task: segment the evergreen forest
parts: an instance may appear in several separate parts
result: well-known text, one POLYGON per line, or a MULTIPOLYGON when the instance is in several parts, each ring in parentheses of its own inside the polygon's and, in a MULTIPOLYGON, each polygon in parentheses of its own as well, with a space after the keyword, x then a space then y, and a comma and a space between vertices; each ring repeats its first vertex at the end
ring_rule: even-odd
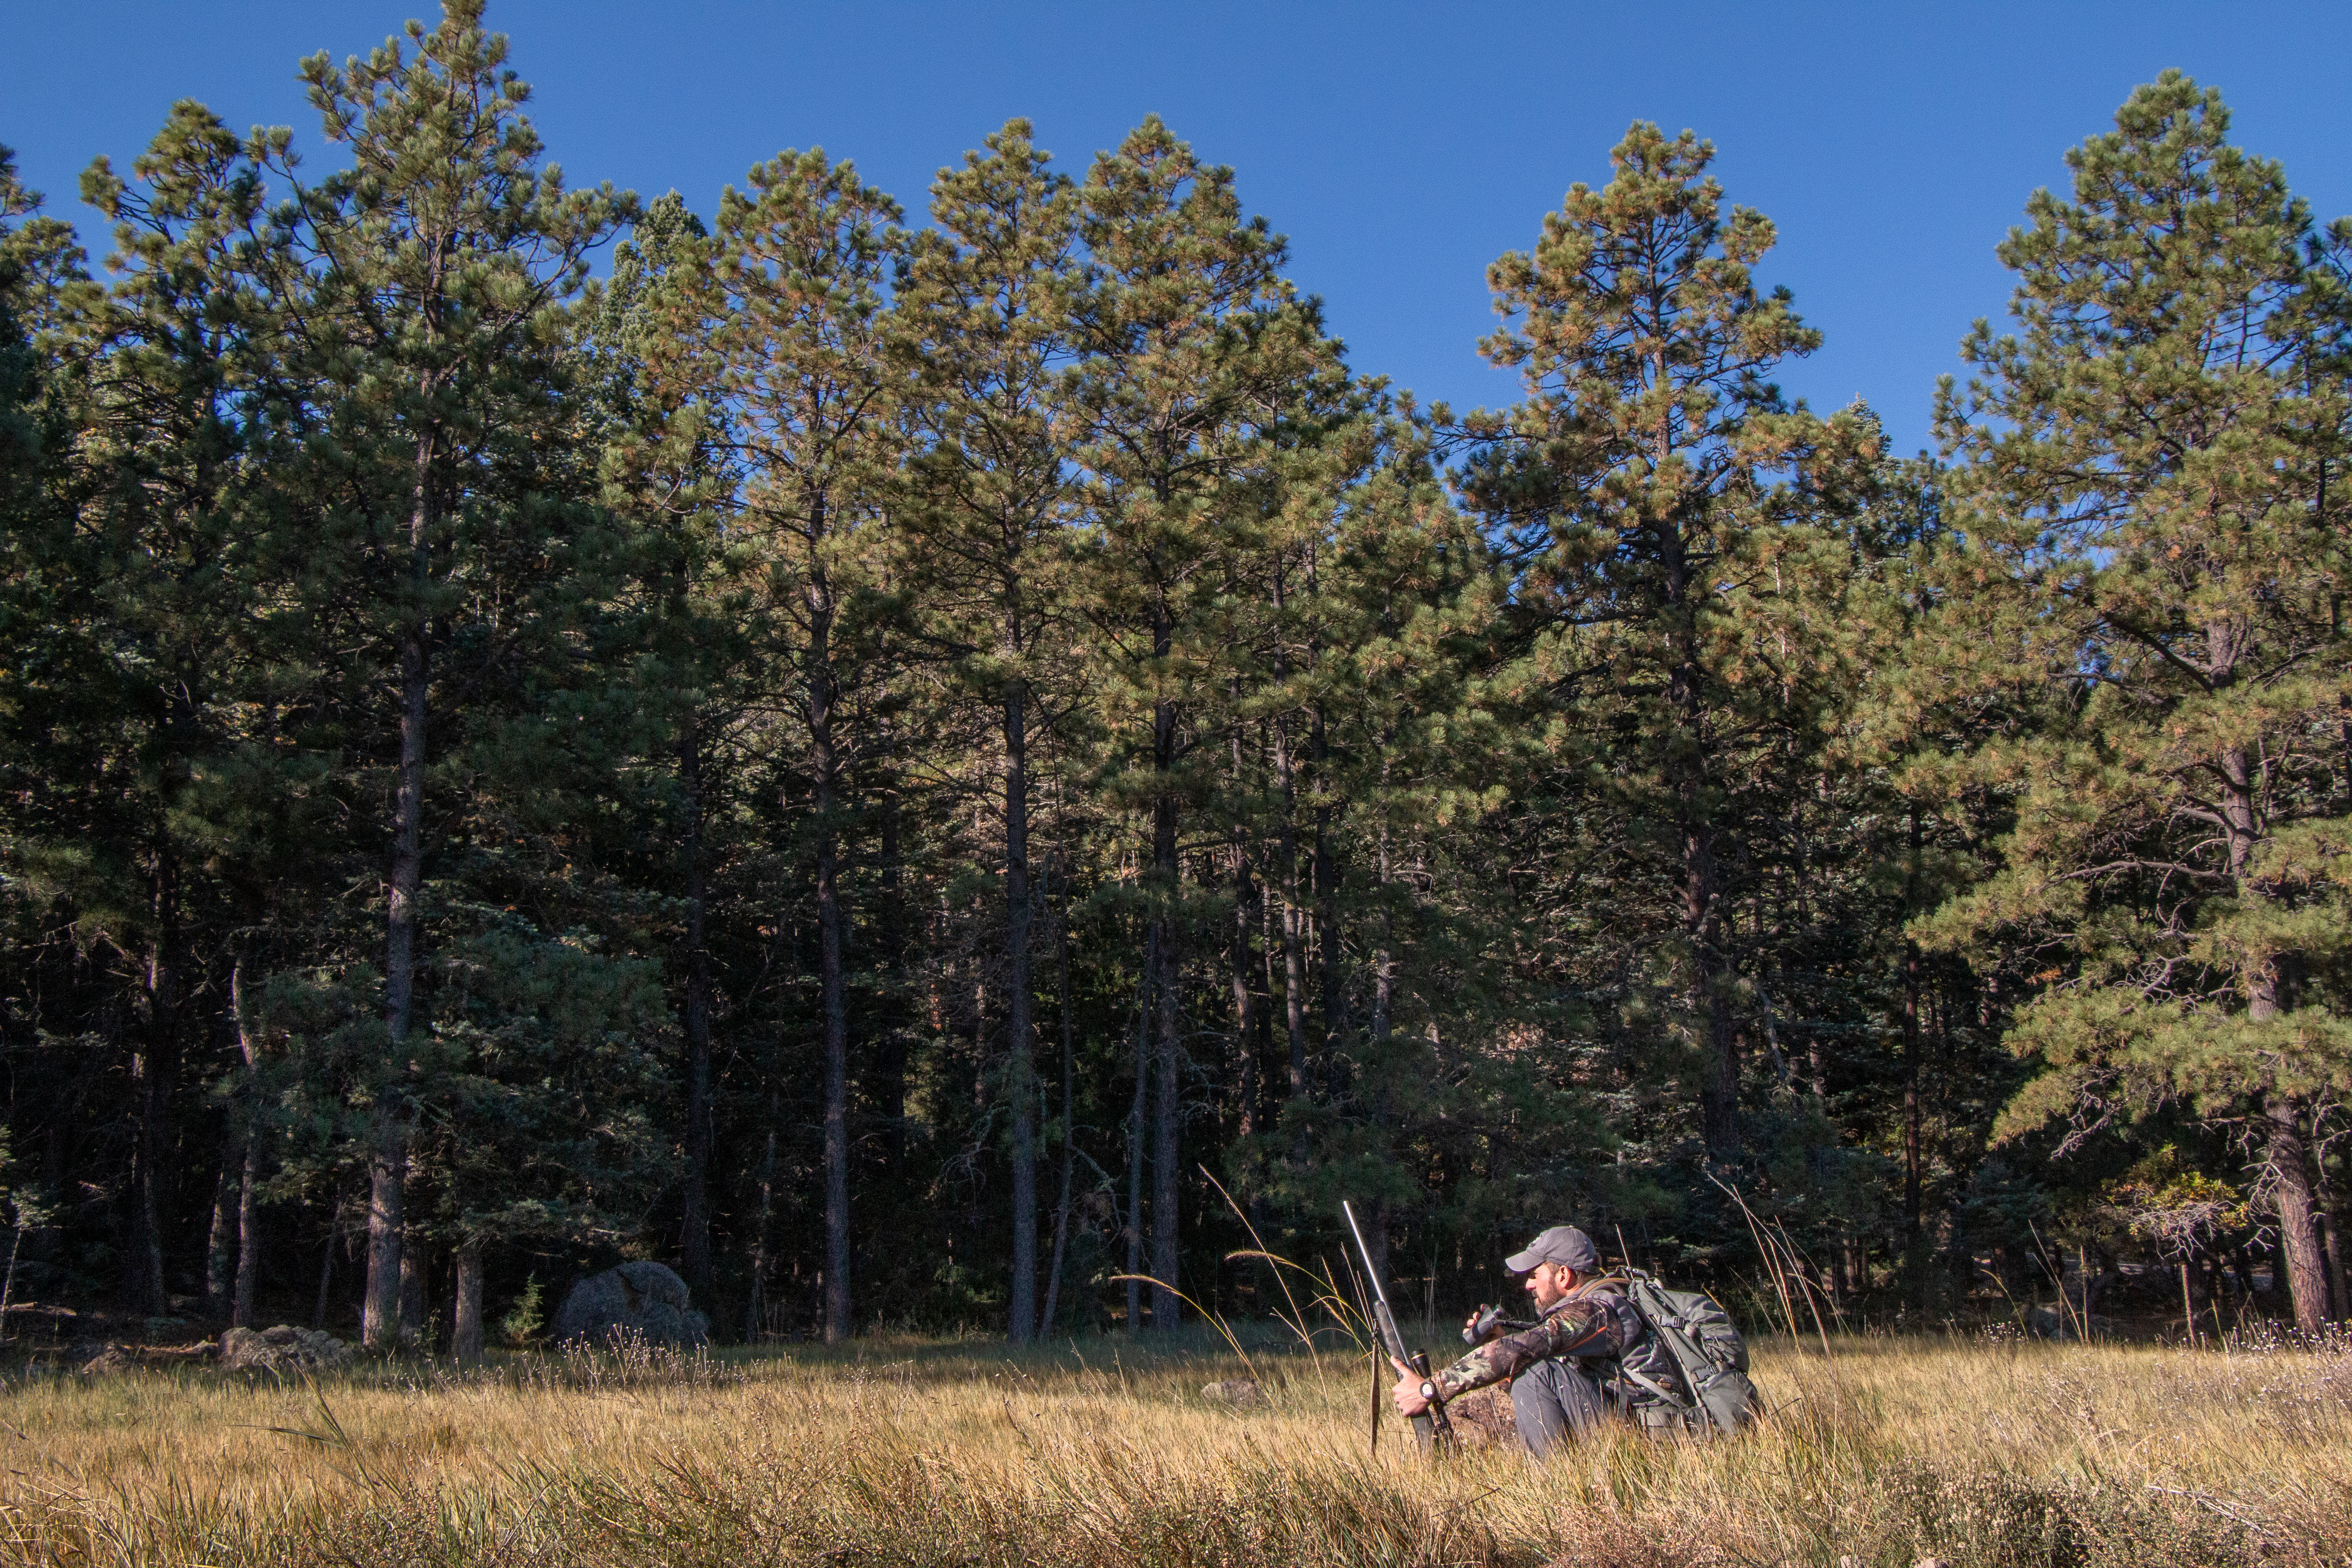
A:
POLYGON ((79 192, 113 226, 95 258, 0 155, 0 1205, 7 1307, 323 1326, 371 1345, 477 1353, 582 1272, 635 1258, 675 1266, 724 1342, 962 1329, 1021 1341, 1270 1310, 1277 1275, 1248 1252, 1336 1259, 1349 1198, 1412 1316, 1497 1298, 1500 1256, 1561 1221, 1683 1282, 1748 1289, 1768 1238, 1848 1321, 1934 1328, 2140 1272, 2179 1315, 2343 1320, 2352 1069, 2352 222, 2315 219, 2276 163, 2234 145, 2220 94, 2173 71, 2137 90, 1997 244, 2013 291, 1937 393, 1933 453, 1892 453, 1870 408, 1811 409, 1775 379, 1822 341, 1771 273, 1774 224, 1717 185, 1709 142, 1642 122, 1487 272, 1510 407, 1429 405, 1347 356, 1272 223, 1156 117, 1083 163, 1052 158, 1015 119, 902 202, 829 151, 780 151, 704 209, 562 179, 479 0, 362 55, 300 62, 318 131, 244 132, 183 100, 129 168, 92 163, 79 192))

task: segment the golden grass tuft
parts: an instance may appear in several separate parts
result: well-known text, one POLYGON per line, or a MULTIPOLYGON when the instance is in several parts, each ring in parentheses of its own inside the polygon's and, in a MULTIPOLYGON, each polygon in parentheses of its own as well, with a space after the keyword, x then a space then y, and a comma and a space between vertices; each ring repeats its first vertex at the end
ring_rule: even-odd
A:
POLYGON ((1894 1339, 1759 1346, 1758 1379, 1777 1409, 1766 1425, 1731 1443, 1666 1445, 1616 1432, 1544 1466, 1492 1444, 1431 1463, 1388 1420, 1377 1458, 1366 1450, 1369 1372, 1361 1357, 1304 1354, 1189 1337, 1172 1351, 1106 1339, 1020 1355, 974 1342, 866 1341, 848 1349, 595 1363, 518 1360, 463 1378, 426 1366, 367 1369, 310 1388, 193 1371, 12 1378, 0 1402, 8 1471, 0 1489, 0 1554, 40 1564, 702 1564, 1397 1565, 1909 1564, 1928 1554, 1962 1567, 2352 1562, 2352 1357, 1894 1339), (1202 1401, 1204 1382, 1255 1373, 1265 1398, 1240 1406, 1202 1401))

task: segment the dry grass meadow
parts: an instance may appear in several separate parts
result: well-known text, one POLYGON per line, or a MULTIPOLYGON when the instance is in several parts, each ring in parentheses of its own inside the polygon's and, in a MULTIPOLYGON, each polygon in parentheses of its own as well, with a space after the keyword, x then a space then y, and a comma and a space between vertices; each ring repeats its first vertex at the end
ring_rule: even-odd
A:
POLYGON ((988 1342, 899 1340, 709 1359, 515 1359, 462 1376, 425 1364, 375 1367, 308 1386, 188 1369, 89 1378, 37 1369, 9 1377, 0 1398, 0 1553, 39 1564, 919 1564, 1180 1565, 1900 1564, 2352 1563, 2352 1356, 1884 1338, 1759 1346, 1759 1379, 1776 1414, 1739 1440, 1681 1445, 1617 1434, 1543 1466, 1490 1442, 1431 1461, 1385 1421, 1379 1454, 1367 1452, 1368 1365, 1362 1357, 1250 1347, 1249 1363, 1205 1336, 1167 1352, 1106 1338, 1018 1356, 988 1342), (1203 1383, 1255 1374, 1265 1398, 1241 1409, 1202 1400, 1203 1383))

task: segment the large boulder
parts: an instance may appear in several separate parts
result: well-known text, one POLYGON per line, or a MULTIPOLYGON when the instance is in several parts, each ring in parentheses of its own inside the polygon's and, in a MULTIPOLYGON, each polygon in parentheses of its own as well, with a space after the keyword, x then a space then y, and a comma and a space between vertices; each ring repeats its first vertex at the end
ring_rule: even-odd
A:
POLYGON ((222 1333, 216 1363, 222 1370, 246 1370, 288 1375, 346 1366, 352 1360, 352 1347, 336 1337, 319 1331, 282 1324, 264 1330, 234 1327, 222 1333))
POLYGON ((685 1347, 701 1346, 708 1342, 708 1318, 691 1308, 687 1285, 674 1270, 655 1261, 631 1262, 579 1280, 568 1294, 552 1325, 551 1339, 560 1344, 581 1341, 603 1349, 617 1338, 641 1337, 646 1342, 685 1347))
POLYGON ((101 1347, 85 1360, 79 1356, 80 1347, 77 1347, 76 1359, 79 1361, 79 1371, 84 1376, 99 1376, 118 1373, 135 1369, 141 1364, 134 1352, 121 1345, 110 1343, 101 1347))

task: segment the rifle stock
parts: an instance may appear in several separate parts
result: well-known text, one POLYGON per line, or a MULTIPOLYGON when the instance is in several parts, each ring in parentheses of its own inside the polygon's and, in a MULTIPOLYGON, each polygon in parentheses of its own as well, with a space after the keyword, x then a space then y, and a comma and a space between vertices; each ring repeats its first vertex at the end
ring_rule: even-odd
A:
MULTIPOLYGON (((1372 1309, 1375 1331, 1387 1354, 1410 1367, 1424 1380, 1433 1378, 1431 1363, 1425 1352, 1408 1350, 1393 1317, 1380 1273, 1376 1268, 1350 1203, 1343 1200, 1343 1213, 1348 1220, 1373 1293, 1372 1309)), ((1442 1405, 1433 1402, 1424 1413, 1409 1418, 1418 1442, 1424 1447, 1453 1437, 1452 1426, 1442 1405)))

